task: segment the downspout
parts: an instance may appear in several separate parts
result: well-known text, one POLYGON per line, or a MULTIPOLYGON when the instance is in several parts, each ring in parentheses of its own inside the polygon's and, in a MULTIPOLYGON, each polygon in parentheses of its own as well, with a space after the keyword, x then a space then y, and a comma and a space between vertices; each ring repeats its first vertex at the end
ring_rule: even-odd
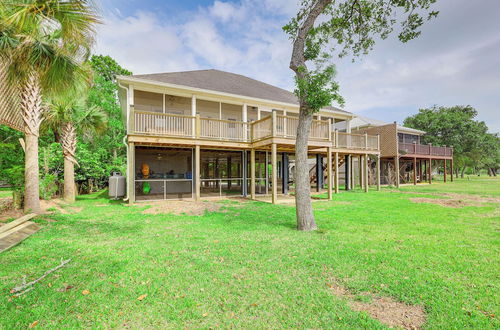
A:
MULTIPOLYGON (((129 97, 129 89, 122 85, 121 83, 117 82, 117 84, 118 86, 126 91, 127 108, 126 111, 126 130, 128 133, 129 109, 129 105, 128 107, 129 97)), ((129 147, 126 141, 127 136, 125 135, 123 138, 123 144, 125 145, 127 154, 127 161, 128 163, 129 147)), ((124 202, 127 202, 129 200, 128 189, 127 190, 127 195, 125 199, 124 198, 124 202)), ((127 168, 128 170, 128 165, 127 168)))

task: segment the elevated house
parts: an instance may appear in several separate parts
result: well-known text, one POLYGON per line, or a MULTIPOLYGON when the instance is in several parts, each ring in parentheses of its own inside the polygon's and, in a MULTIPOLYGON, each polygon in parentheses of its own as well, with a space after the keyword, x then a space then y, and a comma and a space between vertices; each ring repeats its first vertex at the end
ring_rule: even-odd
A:
POLYGON ((351 127, 351 131, 360 134, 374 134, 380 136, 381 170, 381 180, 383 184, 393 184, 397 186, 402 183, 432 182, 432 178, 433 164, 443 164, 444 183, 447 181, 447 174, 453 182, 453 148, 445 146, 435 146, 431 144, 422 144, 422 136, 426 133, 423 131, 399 125, 395 122, 390 124, 377 120, 359 116, 350 122, 351 127), (450 171, 446 171, 449 165, 450 171))
MULTIPOLYGON (((294 160, 295 142, 299 108, 297 98, 289 91, 240 75, 216 70, 193 71, 125 76, 118 77, 120 102, 123 110, 127 129, 127 194, 130 201, 192 198, 197 199, 213 196, 242 196, 271 195, 274 203, 279 194, 286 194, 293 190, 294 184, 290 169, 294 160)), ((375 135, 335 131, 333 124, 344 121, 350 122, 356 115, 333 107, 326 107, 316 115, 312 124, 309 141, 309 153, 315 164, 311 174, 313 186, 319 191, 326 188, 330 196, 339 189, 338 167, 355 154, 364 160, 366 176, 368 172, 367 159, 380 157, 379 138, 375 135)), ((365 190, 369 189, 366 180, 365 190)))

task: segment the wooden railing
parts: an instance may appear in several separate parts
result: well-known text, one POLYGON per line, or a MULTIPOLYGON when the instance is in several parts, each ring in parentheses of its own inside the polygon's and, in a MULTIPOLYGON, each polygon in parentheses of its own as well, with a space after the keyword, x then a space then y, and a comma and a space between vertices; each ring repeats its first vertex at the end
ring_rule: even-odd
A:
POLYGON ((270 116, 269 116, 253 122, 249 124, 251 124, 251 137, 252 141, 256 141, 261 140, 265 138, 272 137, 273 133, 272 117, 270 116))
MULTIPOLYGON (((194 116, 149 112, 132 110, 129 125, 129 133, 153 136, 167 136, 189 138, 200 138, 210 140, 241 142, 251 142, 273 137, 296 139, 299 117, 290 117, 274 114, 253 122, 247 122, 208 118, 203 118, 198 115, 194 116)), ((379 137, 364 134, 354 134, 338 132, 331 132, 330 121, 322 120, 312 120, 309 139, 313 141, 331 141, 333 147, 350 149, 369 150, 379 151, 379 137)))
POLYGON ((178 136, 182 137, 194 135, 194 117, 181 115, 148 112, 142 111, 133 111, 132 122, 133 132, 137 134, 151 135, 154 136, 161 135, 170 136, 178 136))
MULTIPOLYGON (((296 138, 299 119, 298 117, 292 117, 280 115, 276 115, 275 121, 276 121, 276 137, 292 138, 296 138)), ((317 120, 313 120, 311 124, 310 133, 309 138, 313 140, 329 140, 329 121, 317 120)))
POLYGON ((199 137, 207 139, 216 140, 238 141, 245 142, 249 141, 248 135, 248 131, 249 123, 238 121, 204 118, 199 118, 200 128, 199 137))
POLYGON ((423 145, 415 143, 399 143, 399 153, 417 155, 425 155, 436 156, 449 157, 453 157, 453 148, 449 147, 445 147, 428 145, 423 145))

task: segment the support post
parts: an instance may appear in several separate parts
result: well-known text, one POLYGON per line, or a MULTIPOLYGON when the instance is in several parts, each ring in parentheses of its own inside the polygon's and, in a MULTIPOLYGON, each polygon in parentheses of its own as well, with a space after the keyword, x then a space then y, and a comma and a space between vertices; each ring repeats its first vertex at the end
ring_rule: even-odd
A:
POLYGON ((451 177, 451 182, 453 182, 454 178, 454 170, 453 163, 453 159, 451 159, 450 162, 450 169, 451 173, 450 171, 451 176, 450 179, 451 177))
POLYGON ((350 190, 350 159, 349 155, 345 155, 345 163, 344 161, 345 167, 345 189, 346 191, 350 190))
POLYGON ((271 150, 272 148, 271 155, 272 175, 272 203, 275 204, 277 203, 277 145, 276 143, 272 143, 271 150))
POLYGON ((380 191, 381 187, 381 179, 380 181, 381 173, 381 159, 380 155, 377 155, 377 165, 376 172, 377 179, 376 177, 377 183, 377 191, 380 191))
POLYGON ((359 183, 361 190, 363 187, 363 173, 364 175, 363 166, 363 156, 361 155, 359 155, 358 159, 359 167, 358 165, 359 171, 359 183))
POLYGON ((201 197, 200 190, 200 163, 200 146, 196 144, 195 149, 195 171, 194 175, 195 181, 195 200, 198 201, 200 200, 200 195, 201 197))
POLYGON ((289 194, 288 193, 289 172, 289 160, 288 153, 284 152, 282 154, 282 193, 285 195, 289 194))
POLYGON ((335 193, 338 194, 339 192, 339 153, 337 152, 335 152, 335 157, 334 161, 335 167, 335 193))
POLYGON ((331 200, 333 196, 332 195, 332 186, 333 182, 332 173, 332 156, 331 147, 328 147, 327 150, 327 176, 328 196, 328 200, 331 200))
POLYGON ((248 160, 247 156, 248 154, 246 150, 245 149, 242 153, 242 167, 241 165, 242 173, 242 178, 243 180, 242 185, 242 189, 243 197, 247 197, 248 193, 248 160))
POLYGON ((197 138, 199 138, 201 134, 201 119, 199 114, 196 114, 195 119, 195 123, 194 130, 196 139, 197 138))
POLYGON ((367 192, 368 192, 369 188, 369 175, 368 158, 368 154, 365 154, 363 158, 364 158, 364 163, 363 161, 364 167, 364 191, 367 192))
POLYGON ((322 155, 320 154, 316 154, 316 191, 319 192, 321 191, 323 184, 323 166, 322 155))
MULTIPOLYGON (((248 112, 248 108, 246 103, 244 103, 242 109, 242 121, 245 123, 247 123, 248 112)), ((244 128, 243 135, 244 141, 247 141, 248 136, 248 132, 246 124, 244 124, 244 128)))
POLYGON ((256 194, 255 187, 256 182, 255 177, 255 149, 251 149, 250 162, 250 167, 251 185, 251 199, 255 199, 255 192, 256 194))
POLYGON ((395 163, 396 179, 396 187, 399 188, 400 186, 400 168, 399 159, 399 155, 396 155, 395 158, 395 163))
POLYGON ((417 164, 416 157, 414 157, 413 162, 413 182, 415 186, 417 183, 417 164))
POLYGON ((432 159, 429 159, 428 175, 429 176, 428 181, 429 179, 429 184, 433 183, 432 182, 432 159))
POLYGON ((446 183, 447 175, 447 171, 446 167, 447 165, 447 161, 448 160, 444 159, 444 183, 446 183))
POLYGON ((135 146, 134 142, 130 142, 129 144, 128 151, 128 176, 127 174, 128 187, 127 196, 129 200, 129 204, 133 204, 135 201, 135 146))

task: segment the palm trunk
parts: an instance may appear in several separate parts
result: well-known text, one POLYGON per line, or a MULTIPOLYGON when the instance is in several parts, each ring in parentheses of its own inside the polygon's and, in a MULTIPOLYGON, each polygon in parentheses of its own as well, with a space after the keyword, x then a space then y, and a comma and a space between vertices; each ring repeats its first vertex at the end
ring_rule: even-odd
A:
POLYGON ((76 131, 72 123, 68 121, 63 127, 61 133, 61 137, 64 159, 64 200, 70 203, 75 202, 75 191, 74 166, 77 162, 75 158, 76 146, 76 131))
POLYGON ((63 197, 66 202, 71 203, 75 201, 75 191, 74 168, 74 162, 69 159, 70 158, 65 156, 64 159, 64 197, 63 197))
POLYGON ((41 213, 39 194, 39 176, 38 153, 38 143, 39 129, 42 118, 42 99, 39 78, 36 73, 32 73, 27 80, 22 91, 20 104, 23 120, 25 124, 25 140, 26 145, 25 156, 25 189, 24 208, 25 212, 41 213))
POLYGON ((25 212, 41 213, 41 209, 39 197, 39 177, 38 154, 38 136, 26 133, 25 138, 26 149, 25 154, 25 186, 24 209, 25 212))
POLYGON ((296 193, 295 198, 296 202, 297 230, 309 231, 318 229, 315 221, 311 202, 310 193, 309 168, 308 163, 308 139, 313 116, 311 112, 301 108, 299 116, 299 120, 297 129, 295 171, 296 193))

